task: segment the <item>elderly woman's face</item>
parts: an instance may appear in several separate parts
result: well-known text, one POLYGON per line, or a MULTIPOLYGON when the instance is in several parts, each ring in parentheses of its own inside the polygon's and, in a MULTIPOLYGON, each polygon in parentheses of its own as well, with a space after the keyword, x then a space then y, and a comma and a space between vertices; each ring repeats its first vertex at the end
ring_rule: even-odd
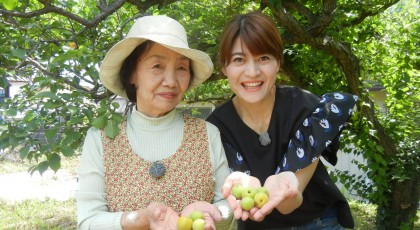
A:
POLYGON ((182 99, 185 92, 188 89, 191 75, 190 70, 190 60, 186 57, 182 55, 156 43, 154 43, 147 53, 143 54, 138 60, 137 67, 131 79, 131 83, 135 85, 136 87, 137 110, 150 117, 157 117, 165 115, 177 106, 182 99))

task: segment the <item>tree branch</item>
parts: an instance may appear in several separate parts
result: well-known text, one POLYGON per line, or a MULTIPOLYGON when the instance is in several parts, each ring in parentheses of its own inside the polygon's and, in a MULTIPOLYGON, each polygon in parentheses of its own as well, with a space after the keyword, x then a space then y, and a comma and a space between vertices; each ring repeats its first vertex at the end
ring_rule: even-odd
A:
POLYGON ((44 8, 30 12, 24 12, 8 11, 0 8, 0 14, 7 16, 23 18, 28 18, 37 17, 45 14, 54 13, 61 15, 77 22, 80 24, 85 26, 85 28, 91 28, 95 26, 123 6, 123 4, 128 0, 118 0, 112 4, 105 7, 102 2, 101 9, 100 7, 101 13, 97 15, 93 18, 89 20, 87 20, 61 8, 50 4, 44 4, 44 8))
POLYGON ((301 4, 300 4, 293 0, 284 0, 286 1, 282 1, 282 5, 286 10, 290 12, 295 11, 299 13, 305 17, 309 22, 309 24, 313 24, 316 20, 316 18, 314 14, 306 7, 301 4))
POLYGON ((333 14, 336 8, 336 0, 323 0, 323 6, 322 11, 317 15, 313 13, 310 9, 301 4, 300 4, 293 0, 285 0, 287 1, 282 1, 282 5, 286 10, 290 12, 294 10, 302 15, 307 19, 309 24, 306 29, 312 36, 316 37, 322 34, 331 22, 334 15, 333 14))
POLYGON ((344 28, 352 26, 357 25, 364 21, 367 17, 374 16, 384 11, 390 7, 394 5, 400 1, 401 0, 394 0, 385 4, 375 11, 362 11, 357 18, 354 19, 349 22, 342 25, 342 28, 344 28))
POLYGON ((64 78, 59 75, 60 74, 55 74, 49 71, 40 64, 34 60, 30 59, 31 58, 26 58, 21 64, 16 67, 16 69, 24 68, 25 67, 29 65, 33 66, 34 67, 44 74, 44 75, 49 76, 55 79, 59 79, 64 81, 67 84, 77 89, 87 92, 91 91, 87 88, 77 84, 73 84, 68 78, 64 78))
POLYGON ((312 35, 316 37, 322 34, 325 30, 330 24, 334 16, 334 12, 336 9, 336 1, 334 0, 324 0, 323 3, 323 9, 319 15, 316 19, 316 20, 308 29, 312 35))
POLYGON ((273 15, 287 31, 292 33, 294 37, 300 41, 302 43, 306 43, 304 42, 311 39, 310 33, 309 35, 301 26, 298 21, 296 21, 294 17, 288 13, 287 9, 281 5, 277 7, 277 8, 270 3, 269 0, 263 0, 268 7, 269 5, 269 7, 273 13, 273 15))

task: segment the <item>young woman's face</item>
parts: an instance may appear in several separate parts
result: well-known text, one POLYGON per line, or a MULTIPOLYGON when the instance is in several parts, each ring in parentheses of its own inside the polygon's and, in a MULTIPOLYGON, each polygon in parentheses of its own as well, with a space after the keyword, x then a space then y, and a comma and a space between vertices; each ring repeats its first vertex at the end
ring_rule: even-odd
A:
POLYGON ((135 85, 136 87, 137 110, 151 117, 157 117, 165 115, 177 106, 182 99, 185 92, 188 89, 191 75, 190 70, 190 59, 159 44, 156 43, 152 45, 149 51, 140 57, 138 61, 137 67, 131 78, 131 83, 135 85))
POLYGON ((238 98, 248 103, 255 103, 260 102, 268 96, 275 83, 276 75, 280 68, 278 60, 273 55, 269 54, 253 55, 241 40, 240 38, 237 38, 234 43, 229 62, 226 66, 222 68, 223 73, 227 76, 231 88, 238 98))

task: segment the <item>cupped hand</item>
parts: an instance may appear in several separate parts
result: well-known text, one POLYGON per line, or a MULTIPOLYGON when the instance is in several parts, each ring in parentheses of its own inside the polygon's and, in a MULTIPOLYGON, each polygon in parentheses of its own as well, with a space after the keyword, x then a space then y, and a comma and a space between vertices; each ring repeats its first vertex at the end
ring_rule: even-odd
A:
POLYGON ((298 195, 299 191, 299 184, 298 180, 296 176, 293 172, 281 172, 280 174, 269 176, 265 182, 264 187, 268 190, 269 194, 269 199, 267 203, 260 209, 255 209, 255 208, 250 211, 251 219, 257 221, 261 221, 276 208, 283 202, 289 199, 294 199, 298 195))
POLYGON ((215 222, 221 221, 222 217, 220 212, 218 208, 214 205, 210 203, 203 201, 198 201, 186 206, 181 212, 181 216, 186 216, 188 217, 193 211, 197 210, 202 212, 204 216, 205 223, 205 230, 214 230, 216 229, 215 224, 215 222))
MULTIPOLYGON (((250 186, 254 188, 257 188, 261 186, 261 184, 258 178, 249 175, 242 172, 237 171, 230 174, 226 179, 222 188, 222 193, 223 195, 226 199, 230 207, 232 208, 234 216, 237 219, 247 220, 249 217, 250 212, 242 209, 240 204, 240 200, 238 200, 232 195, 231 194, 232 187, 235 185, 241 185, 244 187, 248 187, 250 186)), ((254 209, 249 210, 252 212, 253 210, 254 209)))
POLYGON ((146 213, 149 223, 150 229, 159 230, 176 230, 177 228, 177 222, 179 218, 178 213, 174 210, 168 206, 162 203, 151 203, 146 209, 146 213))

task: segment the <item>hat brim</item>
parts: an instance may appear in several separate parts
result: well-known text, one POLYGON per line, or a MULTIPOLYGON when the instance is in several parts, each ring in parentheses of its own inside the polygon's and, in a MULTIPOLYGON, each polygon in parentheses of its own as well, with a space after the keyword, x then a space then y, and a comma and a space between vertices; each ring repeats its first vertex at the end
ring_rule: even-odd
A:
POLYGON ((188 46, 179 39, 172 37, 174 36, 161 35, 157 34, 155 35, 146 35, 139 37, 131 37, 124 39, 113 46, 106 55, 100 67, 99 74, 100 79, 105 87, 116 94, 123 97, 127 97, 126 92, 121 83, 119 73, 124 60, 128 57, 137 46, 148 40, 153 41, 163 46, 187 57, 191 60, 194 76, 189 86, 188 90, 189 90, 201 84, 211 76, 213 69, 213 63, 207 54, 201 51, 189 48, 188 46))

